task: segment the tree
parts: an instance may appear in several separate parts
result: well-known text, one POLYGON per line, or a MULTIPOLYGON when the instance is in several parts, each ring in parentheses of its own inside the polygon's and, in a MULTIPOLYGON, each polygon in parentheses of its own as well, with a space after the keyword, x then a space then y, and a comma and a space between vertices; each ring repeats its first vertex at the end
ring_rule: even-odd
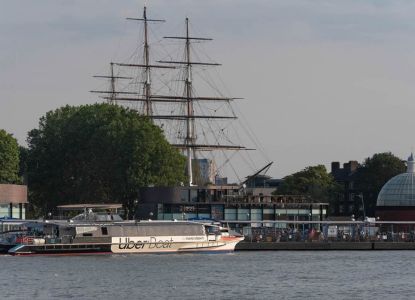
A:
POLYGON ((0 132, 0 183, 19 183, 19 178, 18 174, 19 168, 19 148, 18 144, 16 140, 12 135, 7 133, 6 131, 1 129, 0 132))
POLYGON ((160 128, 152 124, 150 120, 131 110, 118 106, 106 104, 96 104, 75 107, 67 106, 49 112, 39 120, 39 128, 31 130, 28 137, 29 153, 27 163, 27 171, 32 203, 39 214, 44 214, 53 210, 57 205, 72 203, 104 203, 115 202, 122 203, 131 217, 134 213, 135 201, 137 200, 139 188, 151 185, 158 186, 171 186, 185 181, 185 158, 167 142, 160 128))
POLYGON ((284 181, 277 191, 278 194, 297 195, 305 195, 310 197, 314 200, 321 202, 331 202, 336 200, 342 188, 334 180, 331 174, 327 173, 326 169, 324 165, 317 165, 308 167, 301 171, 295 173, 284 178, 284 181))
POLYGON ((404 161, 389 152, 384 153, 378 153, 369 158, 366 158, 363 164, 358 168, 356 173, 355 188, 362 192, 366 215, 374 216, 376 207, 377 197, 381 189, 386 182, 393 177, 404 172, 406 167, 404 161))

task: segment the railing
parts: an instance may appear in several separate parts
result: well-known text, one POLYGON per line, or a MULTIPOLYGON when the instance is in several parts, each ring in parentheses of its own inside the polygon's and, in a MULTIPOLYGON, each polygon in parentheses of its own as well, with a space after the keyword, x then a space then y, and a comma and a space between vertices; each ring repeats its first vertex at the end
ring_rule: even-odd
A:
POLYGON ((249 233, 244 232, 245 237, 245 241, 254 242, 415 242, 415 231, 407 232, 379 232, 373 235, 363 232, 365 231, 352 234, 344 231, 338 231, 337 234, 329 236, 317 230, 313 231, 314 230, 297 230, 299 231, 291 230, 282 230, 276 229, 272 231, 265 228, 255 228, 249 233))
POLYGON ((267 222, 261 221, 247 221, 229 222, 223 221, 224 226, 229 226, 245 236, 245 241, 252 242, 272 242, 276 243, 285 242, 380 242, 415 242, 415 222, 388 222, 341 221, 337 222, 333 221, 271 221, 267 222))

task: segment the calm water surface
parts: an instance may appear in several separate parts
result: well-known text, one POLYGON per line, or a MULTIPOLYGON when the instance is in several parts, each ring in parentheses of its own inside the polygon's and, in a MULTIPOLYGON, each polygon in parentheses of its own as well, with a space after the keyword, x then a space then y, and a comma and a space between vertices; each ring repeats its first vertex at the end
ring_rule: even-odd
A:
POLYGON ((22 257, 0 256, 0 299, 267 299, 381 299, 415 299, 415 271, 414 264, 415 252, 410 251, 360 252, 325 252, 237 252, 230 254, 199 254, 84 256, 52 257, 22 257))

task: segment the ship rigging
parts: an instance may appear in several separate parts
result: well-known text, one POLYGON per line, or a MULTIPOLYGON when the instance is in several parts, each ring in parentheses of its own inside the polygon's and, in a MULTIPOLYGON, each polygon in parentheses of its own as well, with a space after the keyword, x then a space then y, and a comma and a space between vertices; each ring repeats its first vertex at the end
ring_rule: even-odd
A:
MULTIPOLYGON (((112 104, 119 103, 137 103, 139 112, 149 118, 163 129, 166 136, 172 145, 182 151, 186 157, 186 173, 188 177, 188 186, 199 185, 197 165, 193 162, 197 160, 199 152, 211 152, 215 150, 223 153, 224 157, 223 165, 228 163, 233 156, 225 153, 229 151, 254 150, 234 143, 226 133, 228 128, 226 125, 215 126, 213 122, 219 123, 238 119, 231 106, 231 102, 242 98, 225 97, 220 92, 218 96, 199 96, 196 92, 195 86, 194 69, 221 66, 217 62, 202 62, 194 52, 193 44, 213 40, 209 38, 201 37, 191 35, 189 25, 189 19, 185 18, 185 34, 181 36, 165 36, 163 40, 178 41, 184 46, 184 53, 176 59, 169 55, 164 59, 153 60, 150 53, 149 23, 165 23, 164 19, 152 19, 147 17, 147 10, 145 6, 142 18, 127 18, 127 20, 141 22, 144 28, 142 50, 142 56, 140 61, 126 62, 110 62, 110 75, 94 77, 109 79, 110 85, 108 90, 94 90, 90 92, 100 94, 101 98, 112 104), (158 71, 167 72, 180 72, 180 80, 174 79, 169 82, 160 79, 161 87, 154 88, 152 80, 153 73, 158 71), (130 69, 140 70, 140 76, 123 76, 123 70, 130 69), (118 84, 119 81, 126 81, 127 85, 118 84), (177 82, 182 82, 182 87, 178 88, 177 82)), ((208 82, 209 87, 213 86, 208 82)))

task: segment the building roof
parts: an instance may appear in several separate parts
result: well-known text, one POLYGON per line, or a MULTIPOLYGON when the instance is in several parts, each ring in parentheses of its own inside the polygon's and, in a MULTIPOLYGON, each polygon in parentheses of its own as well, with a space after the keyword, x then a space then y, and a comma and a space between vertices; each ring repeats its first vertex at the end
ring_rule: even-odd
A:
POLYGON ((389 180, 382 188, 378 196, 377 202, 377 206, 392 206, 396 207, 403 206, 415 206, 415 164, 414 159, 412 153, 407 162, 407 172, 398 175, 389 180))
POLYGON ((349 161, 348 163, 344 163, 342 168, 340 168, 340 163, 338 162, 332 162, 331 171, 332 176, 334 177, 335 181, 340 182, 345 182, 353 180, 355 177, 355 175, 359 165, 357 161, 349 161))
POLYGON ((65 210, 69 210, 86 209, 90 209, 88 208, 95 209, 115 209, 122 208, 122 205, 120 204, 73 204, 69 205, 63 205, 57 206, 58 209, 65 210))
POLYGON ((16 204, 23 203, 27 203, 27 186, 23 185, 7 184, 0 184, 0 204, 9 204, 11 203, 16 204))

